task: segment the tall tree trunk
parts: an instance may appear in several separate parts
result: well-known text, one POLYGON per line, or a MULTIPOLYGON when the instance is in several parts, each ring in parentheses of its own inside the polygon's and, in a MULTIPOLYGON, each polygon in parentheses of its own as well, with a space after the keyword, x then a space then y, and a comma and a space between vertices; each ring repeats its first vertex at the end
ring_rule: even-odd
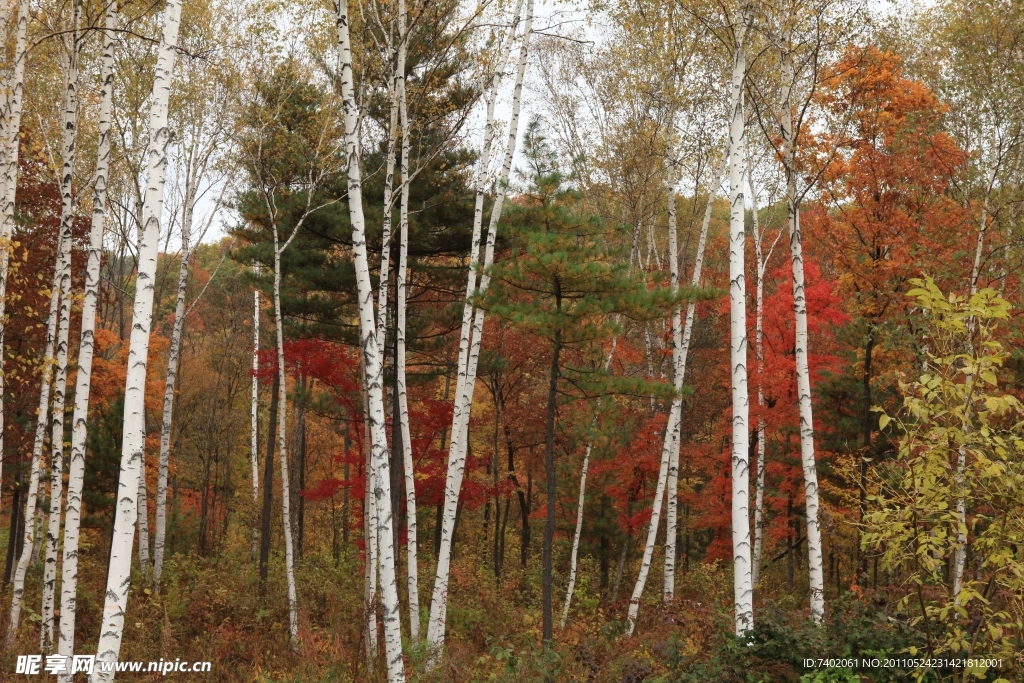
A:
POLYGON ((137 507, 138 515, 138 526, 137 531, 139 541, 138 545, 139 563, 141 572, 145 577, 149 572, 149 537, 146 463, 145 450, 143 450, 140 465, 140 476, 138 482, 137 507))
POLYGON ((25 507, 25 537, 13 579, 13 591, 12 606, 7 635, 7 648, 13 644, 19 624, 25 577, 36 543, 36 519, 43 464, 43 450, 49 414, 51 384, 53 377, 55 348, 57 331, 58 309, 65 265, 70 259, 71 242, 70 235, 64 235, 63 226, 57 240, 58 244, 50 300, 46 336, 46 344, 43 357, 37 423, 33 445, 28 492, 25 507))
MULTIPOLYGON (((956 605, 960 606, 964 570, 968 545, 966 510, 966 498, 963 492, 964 476, 966 465, 966 451, 962 446, 958 451, 957 466, 955 479, 958 490, 956 509, 956 544, 954 552, 952 574, 952 594, 956 605)), ((988 205, 990 193, 995 181, 997 167, 994 163, 990 170, 985 197, 982 204, 981 216, 970 284, 970 293, 972 297, 977 293, 983 255, 985 237, 988 225, 988 205)), ((965 411, 963 426, 964 433, 970 430, 970 419, 965 411)), ((974 332, 975 325, 972 318, 970 332, 974 332)), ((970 351, 973 352, 973 343, 969 341, 970 351)), ((971 379, 969 375, 966 383, 970 384, 971 379)))
POLYGON ((51 463, 49 516, 47 528, 45 562, 42 591, 40 647, 42 653, 48 655, 54 651, 54 613, 58 549, 61 524, 65 430, 65 406, 71 307, 71 238, 74 209, 72 179, 74 171, 78 100, 78 63, 81 44, 79 32, 82 8, 81 0, 76 0, 72 6, 72 29, 65 85, 62 139, 62 165, 60 183, 62 202, 60 230, 60 240, 69 244, 60 277, 60 307, 54 376, 53 405, 51 413, 51 463))
MULTIPOLYGON (((251 447, 250 451, 251 473, 254 505, 258 503, 259 483, 258 460, 258 425, 259 391, 258 375, 259 367, 260 298, 258 286, 254 291, 253 324, 252 396, 251 401, 251 447)), ((259 530, 254 524, 252 532, 252 554, 253 560, 257 559, 259 530)), ((258 276, 258 264, 254 261, 253 266, 254 276, 258 276)))
POLYGON ((268 436, 266 444, 267 450, 264 463, 263 498, 261 516, 259 570, 261 595, 265 595, 268 574, 269 556, 271 537, 271 521, 273 486, 273 457, 276 441, 277 418, 280 376, 275 368, 274 378, 271 391, 268 421, 268 436))
POLYGON ((359 114, 354 92, 354 75, 349 30, 347 0, 339 0, 335 6, 338 20, 336 24, 340 63, 340 84, 344 110, 345 142, 350 220, 352 225, 353 258, 355 269, 359 307, 360 341, 366 375, 366 387, 368 396, 367 411, 372 437, 372 455, 375 478, 374 497, 379 516, 377 532, 384 632, 388 678, 391 683, 405 680, 401 638, 399 606, 395 567, 395 547, 393 543, 393 520, 390 510, 390 485, 383 396, 383 371, 379 340, 374 324, 373 295, 369 272, 362 201, 358 121, 359 114))
MULTIPOLYGON (((105 23, 101 72, 101 95, 98 119, 98 139, 96 173, 93 183, 93 204, 88 261, 86 271, 74 406, 64 534, 58 653, 66 656, 73 655, 77 602, 78 557, 84 478, 88 412, 91 387, 91 372, 95 346, 96 313, 99 290, 110 154, 110 131, 114 69, 113 56, 117 6, 116 1, 108 5, 105 23)), ((71 683, 70 673, 60 674, 61 683, 71 683)))
MULTIPOLYGON (((763 411, 765 405, 763 379, 765 367, 763 340, 764 281, 767 263, 763 250, 758 211, 758 193, 755 183, 752 164, 748 154, 747 173, 751 193, 751 197, 757 278, 756 287, 755 354, 758 363, 757 374, 757 397, 759 411, 763 411)), ((758 415, 757 428, 757 461, 754 524, 754 542, 751 566, 751 585, 756 587, 759 581, 763 539, 763 524, 765 469, 765 421, 762 413, 758 415)))
MULTIPOLYGON (((116 662, 119 657, 130 582, 131 554, 135 523, 137 519, 137 494, 145 444, 144 402, 160 221, 170 132, 167 126, 168 106, 181 12, 181 0, 168 0, 163 11, 163 29, 158 52, 149 123, 148 176, 143 213, 135 297, 127 367, 121 465, 111 552, 104 603, 104 618, 97 649, 97 662, 116 662)), ((114 671, 100 672, 93 677, 96 683, 113 681, 114 671)))
POLYGON ((23 532, 19 529, 22 525, 23 509, 21 505, 21 487, 20 482, 16 481, 12 486, 12 507, 10 516, 8 541, 3 582, 3 588, 10 584, 15 558, 21 556, 18 550, 23 532))
MULTIPOLYGON (((9 77, 3 89, 4 100, 0 116, 2 127, 3 143, 0 148, 4 155, 0 159, 3 165, 0 169, 0 266, 0 476, 2 471, 4 444, 4 421, 3 400, 5 392, 5 384, 3 368, 5 354, 6 296, 12 240, 15 226, 15 206, 19 161, 20 125, 24 102, 24 73, 27 60, 27 30, 29 10, 29 0, 19 0, 15 38, 14 62, 8 73, 9 77)), ((2 44, 6 47, 6 37, 2 44)))
POLYGON ((751 16, 751 5, 746 3, 734 26, 735 48, 731 83, 730 168, 730 348, 732 411, 732 534, 734 569, 734 599, 737 636, 753 627, 752 591, 750 562, 749 479, 748 447, 749 443, 749 404, 747 378, 746 296, 744 266, 745 244, 743 179, 745 132, 743 89, 746 72, 745 39, 751 16))
MULTIPOLYGON (((592 448, 592 444, 588 443, 585 452, 581 469, 580 484, 577 513, 577 518, 570 560, 570 570, 567 590, 560 623, 560 629, 564 629, 567 619, 574 589, 577 572, 577 563, 579 543, 581 537, 585 497, 587 475, 592 448)), ((611 348, 605 362, 605 370, 607 373, 617 347, 617 336, 612 341, 611 348)), ((597 416, 595 415, 593 425, 596 426, 597 416)))
POLYGON ((801 459, 804 481, 807 528, 811 618, 815 623, 822 624, 824 617, 824 581, 822 565, 822 550, 819 517, 819 499, 814 447, 813 411, 810 379, 807 310, 799 210, 796 186, 795 140, 790 101, 794 79, 791 52, 784 55, 784 76, 787 88, 782 117, 783 155, 786 160, 787 210, 789 227, 795 324, 795 354, 800 423, 801 459))
MULTIPOLYGON (((542 630, 545 647, 549 647, 553 637, 552 593, 553 549, 553 540, 555 528, 556 486, 554 460, 554 436, 557 407, 557 388, 560 368, 559 364, 562 345, 560 332, 556 331, 549 379, 547 403, 545 442, 546 508, 546 520, 543 546, 542 589, 542 630)), ((556 286, 556 311, 561 312, 561 303, 560 296, 556 286)))
POLYGON ((278 390, 278 444, 282 486, 282 513, 285 548, 285 566, 288 591, 290 643, 294 651, 298 649, 297 598, 294 571, 294 555, 291 523, 289 478, 287 452, 287 379, 283 343, 283 317, 281 307, 281 254, 283 249, 280 245, 278 231, 275 225, 273 230, 274 248, 274 281, 273 288, 277 352, 277 371, 280 378, 278 390))
POLYGON ((364 594, 367 667, 368 671, 372 671, 378 647, 377 635, 377 613, 378 591, 377 585, 379 560, 377 539, 378 515, 375 492, 375 479, 371 429, 368 408, 369 400, 367 386, 365 362, 361 359, 361 378, 363 403, 365 475, 364 510, 364 525, 365 557, 364 570, 365 596, 364 594))
POLYGON ((400 32, 403 36, 399 47, 399 61, 402 77, 397 82, 399 93, 399 111, 402 134, 401 167, 402 182, 400 206, 400 237, 399 262, 396 279, 397 320, 396 331, 396 377, 405 483, 407 524, 407 583, 410 617, 410 637, 413 643, 418 642, 420 629, 418 579, 417 534, 417 516, 415 480, 407 390, 406 369, 407 276, 408 269, 410 171, 409 166, 411 140, 410 135, 406 89, 405 66, 407 39, 404 35, 407 31, 407 13, 405 0, 399 0, 399 22, 400 32))
MULTIPOLYGON (((467 452, 468 427, 484 320, 484 312, 481 308, 474 311, 471 299, 474 294, 476 260, 471 256, 470 271, 460 339, 459 367, 445 492, 444 513, 442 521, 441 544, 432 596, 427 638, 430 652, 427 668, 433 668, 439 661, 442 654, 445 634, 449 576, 454 526, 467 452), (471 331, 468 325, 470 318, 474 322, 471 331)), ((512 102, 512 111, 502 170, 497 182, 498 191, 492 207, 483 263, 483 270, 478 293, 485 293, 489 285, 488 269, 492 263, 497 228, 507 187, 517 135, 523 82, 532 30, 533 0, 527 0, 523 38, 517 65, 517 73, 512 102)), ((481 218, 484 186, 483 181, 486 166, 482 155, 481 171, 478 175, 477 192, 477 209, 474 220, 474 237, 479 240, 478 222, 481 218)), ((493 134, 493 117, 485 132, 485 154, 489 153, 489 136, 493 134)), ((496 91, 499 74, 495 73, 491 84, 496 91)))
POLYGON ((191 182, 192 178, 186 178, 181 234, 181 257, 177 287, 175 313, 170 342, 164 392, 163 413, 161 427, 154 550, 153 582, 158 591, 162 574, 165 547, 167 484, 169 466, 171 430, 173 419, 174 397, 184 329, 186 291, 188 278, 188 262, 191 255, 192 224, 197 191, 191 182))
POLYGON ((672 441, 677 432, 680 415, 679 409, 680 405, 678 397, 673 400, 666 428, 656 490, 652 506, 652 513, 648 527, 646 542, 639 573, 630 601, 627 617, 627 626, 626 633, 631 636, 634 632, 641 597, 652 561, 655 542, 660 520, 662 502, 665 496, 672 441))

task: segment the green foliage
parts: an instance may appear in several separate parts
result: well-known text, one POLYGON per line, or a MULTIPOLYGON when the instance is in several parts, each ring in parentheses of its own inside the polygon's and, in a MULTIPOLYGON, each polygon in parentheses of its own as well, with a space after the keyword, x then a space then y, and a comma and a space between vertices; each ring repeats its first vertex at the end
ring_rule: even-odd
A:
MULTIPOLYGON (((743 636, 723 635, 717 637, 709 652, 687 657, 681 655, 681 643, 670 643, 662 652, 674 673, 670 680, 680 683, 707 681, 746 683, 797 680, 808 683, 844 683, 861 680, 857 674, 869 675, 875 683, 904 681, 909 672, 898 668, 874 668, 862 666, 864 658, 884 658, 922 641, 924 634, 888 618, 879 606, 848 594, 830 602, 825 625, 819 628, 802 615, 779 603, 770 604, 758 612, 754 628, 743 636), (825 658, 856 661, 856 667, 805 668, 805 658, 825 658)), ((723 612, 718 633, 729 634, 729 615, 723 612)))
POLYGON ((543 133, 539 120, 531 120, 523 140, 528 167, 523 174, 528 182, 519 202, 510 208, 504 220, 510 252, 490 269, 491 285, 479 304, 518 330, 545 340, 553 348, 575 348, 580 355, 576 363, 567 363, 560 370, 563 377, 588 396, 615 391, 640 394, 667 390, 635 379, 615 379, 600 371, 603 351, 600 344, 622 332, 621 319, 643 320, 664 319, 675 304, 693 293, 689 288, 674 296, 668 288, 648 287, 643 274, 630 268, 626 236, 619 227, 609 226, 583 208, 582 195, 571 187, 559 170, 555 154, 543 133))
MULTIPOLYGON (((1020 661, 1018 635, 1024 625, 1020 608, 1024 585, 1020 554, 1024 546, 1024 407, 1014 395, 1000 392, 998 375, 1008 354, 995 336, 998 322, 1009 319, 1010 305, 992 289, 984 289, 972 296, 944 295, 930 278, 912 281, 917 286, 909 294, 927 315, 928 365, 917 380, 899 383, 904 396, 902 413, 891 417, 882 412, 879 423, 883 429, 891 423, 899 435, 899 459, 880 473, 880 494, 872 498, 877 509, 865 520, 864 547, 880 550, 883 566, 891 570, 911 568, 905 579, 906 592, 898 607, 927 634, 927 655, 966 657, 980 653, 1004 658, 1004 662, 1020 661), (968 560, 959 594, 954 592, 957 551, 966 551, 968 560)), ((989 674, 983 667, 964 672, 978 679, 989 674)))

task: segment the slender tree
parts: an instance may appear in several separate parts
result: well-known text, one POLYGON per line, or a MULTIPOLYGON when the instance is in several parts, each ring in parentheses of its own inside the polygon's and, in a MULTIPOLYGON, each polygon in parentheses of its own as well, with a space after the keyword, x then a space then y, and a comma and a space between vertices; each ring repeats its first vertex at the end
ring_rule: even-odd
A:
MULTIPOLYGON (((533 0, 526 0, 524 27, 512 100, 512 112, 502 168, 497 181, 498 192, 492 207, 483 262, 483 271, 478 290, 476 286, 477 250, 471 251, 470 269, 460 337, 458 371, 440 539, 437 569, 432 596, 427 638, 430 651, 429 668, 437 664, 442 654, 445 634, 450 563, 458 503, 465 467, 469 417, 484 320, 484 310, 475 308, 472 297, 486 293, 490 280, 488 271, 492 264, 496 234, 508 183, 517 136, 523 85, 532 30, 533 0)), ((475 245, 480 244, 486 155, 482 156, 476 187, 477 192, 473 234, 475 245)), ((489 154, 490 139, 493 134, 493 100, 488 103, 488 124, 485 128, 485 154, 489 154)), ((498 77, 497 71, 492 80, 491 88, 496 92, 498 77)))
POLYGON ((732 411, 732 530, 736 632, 738 636, 753 627, 752 591, 750 561, 751 553, 749 511, 749 405, 747 379, 746 293, 744 267, 745 245, 743 174, 744 166, 745 121, 743 109, 743 90, 746 73, 746 36, 751 21, 752 5, 746 2, 733 20, 734 51, 731 84, 731 119, 729 131, 730 183, 730 351, 732 411))
MULTIPOLYGON (((71 252, 69 247, 60 277, 60 304, 51 421, 51 460, 49 516, 47 528, 45 561, 42 594, 40 648, 43 653, 51 654, 54 644, 54 610, 58 552, 63 496, 65 425, 64 421, 71 308, 71 252)), ((60 178, 62 205, 61 212, 60 239, 70 242, 74 218, 74 201, 72 183, 75 160, 75 141, 78 124, 78 67, 81 44, 80 27, 82 7, 82 0, 76 0, 72 6, 72 29, 67 41, 68 61, 65 82, 64 105, 61 147, 62 163, 60 178)))
POLYGON ((394 541, 392 526, 390 480, 386 435, 384 427, 383 378, 382 360, 374 321, 372 284, 370 280, 362 200, 361 173, 359 162, 358 106, 356 100, 347 0, 335 2, 336 26, 340 67, 339 79, 344 115, 345 162, 347 167, 349 215, 352 227, 352 243, 359 309, 360 346, 362 350, 368 400, 366 410, 371 434, 372 460, 375 482, 374 499, 378 512, 377 535, 383 611, 383 617, 388 679, 392 683, 405 680, 401 638, 394 541))
MULTIPOLYGON (((145 445, 144 403, 160 222, 163 202, 170 131, 167 126, 169 97, 175 60, 181 13, 181 0, 168 0, 162 15, 162 31, 157 56, 149 119, 148 173, 139 243, 136 290, 129 347, 124 403, 125 407, 120 471, 101 630, 97 648, 97 662, 116 662, 119 658, 130 583, 131 553, 138 512, 137 498, 145 445)), ((113 681, 114 671, 97 667, 93 675, 94 683, 113 681)))
MULTIPOLYGON (((12 241, 15 225, 15 202, 17 187, 19 160, 21 119, 24 103, 25 66, 27 61, 27 32, 29 12, 29 0, 18 0, 18 9, 16 21, 14 58, 13 63, 5 74, 6 78, 0 90, 0 119, 2 126, 3 143, 0 148, 3 155, 0 159, 0 231, 0 470, 2 470, 4 446, 4 412, 2 408, 5 389, 4 372, 7 288, 12 241)), ((6 47, 6 39, 2 44, 6 47)))
MULTIPOLYGON (((92 185, 93 203, 89 253, 86 271, 75 394, 64 532, 58 653, 67 656, 73 654, 77 611, 78 558, 85 468, 87 425, 95 343, 96 316, 107 202, 107 188, 110 163, 110 132, 114 70, 114 43, 117 20, 117 3, 108 4, 103 35, 103 47, 96 169, 92 185)), ((61 683, 71 683, 70 671, 61 675, 61 683)))

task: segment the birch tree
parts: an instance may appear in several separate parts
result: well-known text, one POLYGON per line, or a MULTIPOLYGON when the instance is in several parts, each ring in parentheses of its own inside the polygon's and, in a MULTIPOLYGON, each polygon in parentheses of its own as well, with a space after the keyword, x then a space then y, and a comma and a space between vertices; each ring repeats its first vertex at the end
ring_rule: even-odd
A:
POLYGON ((365 383, 368 399, 366 413, 372 437, 372 461, 375 480, 374 500, 379 516, 376 532, 378 544, 388 681, 395 683, 405 680, 400 627, 399 607, 395 567, 395 552, 390 502, 391 496, 386 434, 384 429, 383 368, 374 320, 372 284, 370 280, 362 199, 359 132, 359 109, 355 98, 354 69, 349 29, 348 5, 347 0, 335 2, 337 38, 340 64, 339 83, 344 111, 344 138, 348 185, 348 200, 359 311, 360 342, 366 379, 365 383))
MULTIPOLYGON (((225 194, 232 184, 228 176, 220 177, 221 190, 195 237, 193 231, 196 205, 215 183, 209 183, 219 153, 224 154, 228 116, 232 115, 227 93, 233 81, 218 68, 190 58, 184 65, 179 89, 183 93, 180 104, 173 113, 180 140, 178 147, 182 191, 181 244, 174 317, 171 332, 164 392, 160 443, 154 547, 153 584, 159 590, 165 551, 167 488, 175 392, 186 315, 186 291, 193 243, 201 241, 211 226, 225 194)), ((209 36, 203 36, 201 47, 208 47, 209 36)), ((201 26, 198 32, 202 33, 215 27, 201 26)))
POLYGON ((746 73, 746 37, 752 14, 752 6, 746 2, 733 20, 734 51, 731 82, 731 119, 729 131, 730 237, 730 350, 732 413, 732 532, 736 631, 739 636, 753 627, 749 506, 749 436, 748 432, 749 406, 747 379, 746 293, 744 268, 745 246, 745 210, 743 184, 745 129, 743 90, 746 73))
MULTIPOLYGON (((795 357, 800 428, 801 459, 804 482, 811 618, 816 623, 822 623, 824 616, 824 584, 817 475, 814 451, 814 429, 809 364, 807 308, 798 194, 796 159, 797 141, 809 95, 799 111, 796 91, 798 74, 795 67, 794 26, 789 23, 782 42, 782 91, 780 125, 782 141, 782 159, 786 185, 787 209, 794 304, 795 334, 795 357)), ((816 66, 816 53, 812 52, 813 59, 805 60, 804 66, 816 66)), ((812 43, 819 49, 821 45, 820 29, 812 43)))
POLYGON ((310 216, 339 200, 325 195, 324 188, 338 173, 340 161, 332 140, 335 134, 330 105, 323 93, 303 81, 298 65, 291 60, 274 66, 271 74, 255 73, 256 98, 247 104, 247 129, 241 139, 241 150, 255 189, 254 201, 262 205, 261 222, 270 235, 272 266, 272 290, 276 343, 276 361, 280 382, 278 389, 277 436, 283 496, 282 515, 285 546, 285 562, 289 607, 289 632, 293 648, 298 648, 298 619, 290 504, 290 486, 287 455, 287 389, 284 347, 284 316, 281 306, 282 256, 295 239, 310 216))
MULTIPOLYGON (((73 418, 63 548, 58 653, 66 656, 74 654, 75 627, 77 612, 78 558, 84 479, 88 413, 95 342, 96 313, 99 290, 106 208, 108 175, 110 170, 110 128, 114 71, 113 53, 117 15, 117 2, 111 2, 107 9, 102 39, 103 46, 96 169, 92 185, 93 203, 88 260, 86 269, 73 418)), ((70 683, 70 675, 62 674, 62 683, 70 683)))
MULTIPOLYGON (((259 400, 259 382, 258 378, 259 362, 259 335, 261 311, 260 306, 260 294, 257 286, 253 293, 253 331, 252 380, 250 454, 251 471, 254 505, 258 504, 259 483, 258 460, 258 422, 259 400)), ((257 559, 259 531, 255 523, 253 527, 252 551, 253 561, 257 559)), ((254 278, 259 276, 259 265, 254 260, 252 268, 254 278)))
MULTIPOLYGON (((763 412, 765 404, 763 380, 765 368, 763 316, 764 306, 764 283, 769 261, 776 245, 782 234, 781 229, 776 235, 775 239, 765 253, 764 242, 766 235, 760 224, 758 199, 759 193, 754 174, 754 166, 748 153, 747 170, 748 183, 751 193, 752 221, 752 235, 755 247, 756 269, 757 276, 755 302, 755 355, 757 362, 757 398, 759 410, 763 412)), ((757 459, 754 522, 754 541, 751 570, 751 583, 755 588, 759 580, 763 541, 765 467, 766 440, 764 414, 759 414, 757 424, 757 459)))
POLYGON ((488 270, 492 264, 497 227, 506 193, 518 131, 522 91, 532 30, 533 0, 526 0, 524 26, 512 99, 512 110, 503 164, 496 182, 498 190, 492 207, 483 262, 483 274, 477 289, 476 282, 482 223, 486 171, 493 131, 493 99, 498 87, 500 74, 496 70, 489 88, 483 150, 476 183, 476 201, 469 273, 460 336, 457 383, 445 491, 444 507, 436 576, 432 596, 427 639, 430 652, 428 669, 437 664, 443 652, 447 606, 449 573, 455 520, 465 465, 469 417, 484 320, 484 309, 475 309, 472 298, 486 293, 490 280, 488 270))
MULTIPOLYGON (((627 615, 627 634, 632 635, 635 628, 640 602, 652 560, 663 500, 667 489, 672 498, 677 498, 677 481, 679 442, 681 437, 682 393, 686 362, 696 313, 696 300, 691 299, 687 307, 686 328, 682 330, 681 307, 677 306, 673 311, 673 388, 675 392, 666 429, 657 485, 652 507, 652 513, 639 574, 631 598, 627 615), (677 475, 669 477, 673 467, 677 475)), ((691 290, 696 290, 700 283, 713 202, 725 168, 724 161, 722 171, 715 174, 710 189, 698 243, 691 290)), ((678 239, 674 208, 676 188, 673 184, 669 204, 669 245, 670 281, 673 293, 679 294, 678 239)), ((667 523, 665 574, 663 595, 666 600, 674 599, 674 543, 670 548, 668 540, 674 541, 675 531, 674 519, 667 523)))
MULTIPOLYGON (((25 65, 27 60, 27 33, 29 9, 29 0, 18 0, 15 36, 14 60, 5 73, 5 81, 0 88, 0 132, 3 136, 0 176, 0 264, 0 406, 2 405, 5 389, 3 367, 5 354, 5 342, 7 286, 12 241, 15 225, 15 200, 17 187, 20 143, 19 137, 24 100, 25 65)), ((4 411, 0 408, 0 471, 3 463, 4 411)), ((6 50, 6 38, 3 44, 6 50)))
POLYGON ((406 317, 407 313, 406 294, 408 266, 410 168, 410 134, 405 67, 408 42, 408 14, 405 0, 399 0, 399 50, 396 83, 402 139, 400 167, 401 177, 399 262, 396 277, 396 351, 395 366, 400 428, 406 496, 407 518, 407 585, 409 605, 410 637, 414 643, 418 642, 420 625, 418 579, 416 491, 406 379, 406 317))
MULTIPOLYGON (((672 439, 668 478, 669 504, 667 508, 665 572, 663 596, 666 602, 674 599, 675 583, 675 547, 678 488, 679 453, 681 442, 681 425, 682 411, 676 423, 677 435, 672 439)), ((702 219, 690 286, 694 291, 701 286, 705 251, 714 201, 721 187, 728 165, 728 157, 723 157, 720 166, 714 169, 708 189, 708 197, 702 219)), ((687 303, 686 317, 681 327, 681 338, 677 338, 675 333, 678 326, 674 319, 673 340, 678 352, 678 358, 674 359, 675 371, 679 376, 678 384, 681 388, 685 375, 688 355, 696 319, 696 300, 692 299, 687 303)), ((670 267, 679 272, 677 229, 670 215, 669 231, 670 267)), ((678 273, 672 286, 678 291, 678 273)), ((674 199, 669 207, 675 212, 674 199)), ((679 309, 674 315, 680 315, 679 309)))
MULTIPOLYGON (((138 512, 137 497, 145 446, 145 421, 143 411, 154 292, 159 231, 163 199, 170 132, 167 125, 169 100, 181 14, 181 0, 168 0, 164 10, 150 109, 147 182, 140 233, 135 297, 130 338, 124 402, 125 406, 120 473, 101 630, 97 648, 97 662, 116 662, 119 657, 130 583, 131 553, 138 512)), ((94 683, 113 681, 114 672, 97 667, 92 677, 94 683)))
POLYGON ((74 217, 74 201, 72 183, 75 160, 75 141, 78 122, 78 67, 81 45, 80 26, 82 7, 81 0, 76 0, 72 6, 71 33, 67 42, 68 60, 65 82, 64 104, 61 146, 62 162, 60 181, 62 205, 61 209, 60 240, 68 244, 59 280, 60 304, 51 421, 51 455, 50 500, 42 594, 40 645, 41 652, 48 654, 53 651, 54 611, 58 548, 62 513, 65 428, 64 419, 71 309, 71 236, 74 217))
POLYGON ((23 545, 12 580, 13 592, 11 613, 7 635, 7 647, 12 646, 19 626, 26 573, 32 557, 36 539, 36 516, 43 464, 43 450, 49 414, 51 385, 53 377, 60 295, 65 267, 70 258, 71 243, 69 234, 65 235, 62 231, 58 236, 54 273, 51 289, 41 376, 40 393, 30 469, 28 494, 25 505, 23 545))

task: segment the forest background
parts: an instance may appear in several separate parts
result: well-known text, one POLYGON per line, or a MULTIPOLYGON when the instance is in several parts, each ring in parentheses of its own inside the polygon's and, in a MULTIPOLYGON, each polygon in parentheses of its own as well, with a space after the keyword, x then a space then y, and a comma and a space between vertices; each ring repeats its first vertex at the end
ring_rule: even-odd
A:
POLYGON ((1024 663, 1024 362, 1020 352, 1024 128, 1024 7, 1012 0, 722 2, 641 0, 534 6, 533 0, 339 2, 0 0, 0 377, 0 557, 4 557, 1 679, 14 678, 18 654, 96 654, 98 661, 211 660, 210 674, 169 674, 182 680, 255 681, 922 681, 1021 680, 1024 663))

